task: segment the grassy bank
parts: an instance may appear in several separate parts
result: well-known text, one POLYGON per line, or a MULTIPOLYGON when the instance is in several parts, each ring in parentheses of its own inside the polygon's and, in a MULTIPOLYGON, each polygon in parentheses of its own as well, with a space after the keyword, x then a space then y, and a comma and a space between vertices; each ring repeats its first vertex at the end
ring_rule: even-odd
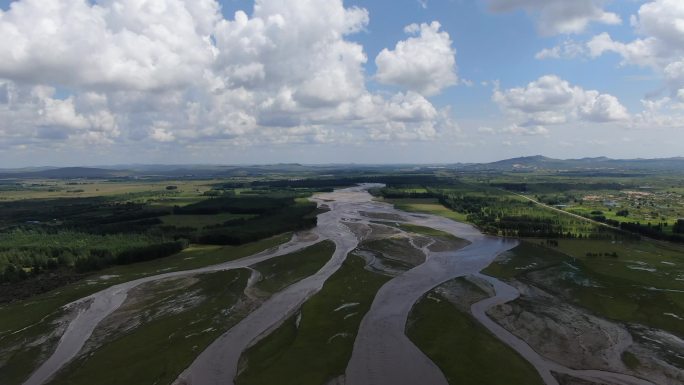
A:
POLYGON ((316 244, 298 252, 293 253, 256 264, 251 267, 262 273, 262 280, 257 283, 256 287, 268 293, 275 293, 296 282, 315 273, 329 261, 335 250, 335 244, 331 241, 327 240, 316 244))
POLYGON ((54 338, 34 346, 28 346, 30 342, 49 335, 54 329, 53 322, 63 315, 61 306, 116 284, 147 276, 168 272, 195 269, 245 257, 281 244, 289 239, 289 235, 282 235, 256 242, 239 246, 193 246, 176 255, 163 259, 131 265, 108 268, 89 278, 34 297, 30 299, 0 306, 0 383, 6 384, 18 383, 19 379, 28 375, 40 362, 40 358, 51 351, 58 340, 54 338))
POLYGON ((369 309, 375 294, 389 278, 364 270, 364 262, 360 257, 351 256, 325 284, 321 291, 304 304, 301 310, 301 319, 297 323, 297 316, 289 318, 283 325, 243 354, 243 363, 247 367, 236 380, 236 384, 242 385, 263 384, 296 385, 321 385, 338 376, 343 374, 352 351, 353 343, 363 316, 369 309))
POLYGON ((500 278, 514 278, 536 285, 600 316, 623 322, 633 322, 669 331, 679 336, 684 336, 684 326, 679 318, 684 316, 684 254, 679 246, 659 242, 643 241, 618 242, 591 240, 562 240, 550 242, 540 240, 532 242, 525 242, 488 267, 484 272, 500 278))
POLYGON ((467 215, 453 211, 440 204, 436 198, 398 198, 396 199, 384 199, 389 203, 394 204, 395 208, 403 211, 436 215, 445 217, 456 221, 463 222, 467 222, 467 215))
POLYGON ((173 255, 189 244, 241 245, 283 233, 310 228, 316 225, 316 204, 306 199, 312 192, 267 190, 254 194, 238 193, 233 190, 187 191, 170 184, 161 191, 134 192, 90 197, 81 197, 0 201, 0 303, 7 297, 15 297, 21 294, 35 295, 55 287, 55 283, 69 283, 82 273, 101 270, 110 266, 129 264, 173 255), (10 283, 19 290, 3 297, 7 290, 3 283, 10 283), (46 276, 59 278, 39 281, 46 276))
POLYGON ((446 299, 433 291, 428 296, 424 296, 414 307, 411 312, 407 329, 407 335, 442 371, 451 385, 500 385, 505 378, 505 385, 543 385, 542 381, 533 367, 515 352, 492 335, 470 315, 460 311, 446 299))
MULTIPOLYGON (((190 306, 179 313, 166 315, 145 323, 120 337, 110 340, 87 357, 78 359, 63 369, 50 384, 57 385, 88 385, 92 384, 107 385, 130 384, 170 384, 195 358, 207 346, 246 315, 235 307, 241 297, 249 275, 247 270, 243 270, 220 272, 199 276, 196 283, 183 289, 166 292, 159 290, 156 294, 154 303, 156 307, 175 306, 179 297, 187 293, 195 294, 202 300, 195 306, 190 306), (162 299, 160 294, 167 295, 162 299)), ((154 313, 155 308, 145 310, 154 313)))

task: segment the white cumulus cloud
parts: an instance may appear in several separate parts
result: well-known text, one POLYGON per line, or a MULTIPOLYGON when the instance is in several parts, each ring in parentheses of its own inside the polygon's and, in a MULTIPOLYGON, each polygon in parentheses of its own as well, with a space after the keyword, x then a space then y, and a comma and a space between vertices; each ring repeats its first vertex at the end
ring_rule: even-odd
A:
POLYGON ((663 76, 671 86, 673 92, 684 86, 684 2, 677 0, 655 0, 643 4, 639 9, 638 14, 632 18, 632 24, 636 32, 640 37, 630 42, 615 41, 608 33, 603 33, 596 36, 586 44, 592 56, 596 57, 608 52, 618 53, 623 59, 623 63, 652 68, 663 76))
POLYGON ((604 9, 607 1, 603 0, 486 0, 490 9, 495 12, 510 12, 518 10, 524 10, 535 18, 540 32, 545 35, 566 34, 582 33, 590 23, 597 23, 610 25, 621 24, 621 18, 616 13, 608 12, 604 9))
POLYGON ((153 1, 125 0, 97 0, 93 6, 84 0, 22 0, 13 3, 9 11, 0 14, 0 77, 30 82, 117 89, 156 90, 187 85, 194 81, 213 60, 212 48, 208 36, 215 18, 210 17, 219 10, 211 0, 189 1, 177 0, 153 1), (197 18, 204 13, 210 13, 205 17, 197 18))
MULTIPOLYGON (((362 45, 348 38, 368 26, 369 11, 358 7, 346 7, 341 0, 255 0, 253 10, 238 10, 232 17, 224 18, 217 0, 17 0, 5 11, 0 11, 0 146, 66 143, 108 143, 159 142, 186 147, 198 143, 245 145, 265 143, 322 143, 361 140, 431 140, 456 127, 446 110, 438 110, 422 95, 430 95, 456 82, 454 51, 448 34, 437 23, 409 26, 407 32, 417 35, 397 45, 407 48, 390 51, 396 60, 404 61, 405 91, 388 96, 367 90, 364 66, 368 59, 362 45), (428 73, 429 79, 418 79, 428 73)), ((388 73, 388 81, 398 84, 395 65, 388 73)))
POLYGON ((383 49, 378 55, 375 60, 377 67, 376 79, 381 83, 401 86, 406 89, 419 92, 427 96, 437 94, 442 90, 457 83, 455 50, 452 46, 452 42, 448 32, 440 31, 441 27, 440 23, 434 21, 429 24, 411 24, 404 29, 406 33, 414 36, 398 42, 393 50, 383 49))
POLYGON ((18 86, 12 83, 3 83, 7 93, 6 102, 0 102, 0 144, 3 140, 11 142, 17 141, 28 144, 44 141, 48 144, 65 140, 71 140, 78 143, 89 144, 99 144, 110 143, 121 135, 116 117, 107 109, 108 102, 103 96, 92 94, 83 94, 76 97, 72 96, 63 99, 57 97, 55 88, 47 86, 18 86))
POLYGON ((587 47, 582 43, 571 40, 567 40, 551 48, 542 49, 534 57, 539 60, 550 59, 573 59, 579 57, 587 56, 587 47))
POLYGON ((545 127, 540 125, 532 126, 522 126, 515 124, 504 128, 499 132, 506 134, 520 135, 531 136, 546 136, 551 132, 545 127))
MULTIPOLYGON (((496 89, 492 98, 502 109, 516 120, 516 127, 529 127, 562 124, 574 121, 605 122, 626 121, 629 117, 629 113, 616 97, 593 90, 586 90, 578 86, 574 86, 555 75, 543 76, 524 87, 511 88, 506 90, 496 89)), ((537 129, 536 133, 546 133, 537 129)))
POLYGON ((677 0, 653 0, 641 5, 637 14, 632 17, 631 22, 635 32, 639 37, 631 41, 625 42, 614 40, 610 34, 602 33, 593 37, 586 45, 592 57, 597 57, 607 53, 614 53, 622 57, 622 65, 632 65, 649 68, 664 80, 669 91, 669 96, 657 100, 643 101, 644 110, 636 116, 635 125, 646 127, 673 127, 682 124, 683 120, 679 110, 681 104, 678 100, 684 85, 684 2, 677 0))

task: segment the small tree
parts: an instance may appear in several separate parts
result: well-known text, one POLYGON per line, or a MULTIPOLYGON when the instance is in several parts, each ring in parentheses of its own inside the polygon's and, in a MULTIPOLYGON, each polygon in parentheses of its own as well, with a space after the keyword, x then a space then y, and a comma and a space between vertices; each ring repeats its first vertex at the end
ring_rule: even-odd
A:
POLYGON ((680 219, 674 224, 673 228, 673 232, 675 233, 682 234, 684 233, 684 219, 680 219))

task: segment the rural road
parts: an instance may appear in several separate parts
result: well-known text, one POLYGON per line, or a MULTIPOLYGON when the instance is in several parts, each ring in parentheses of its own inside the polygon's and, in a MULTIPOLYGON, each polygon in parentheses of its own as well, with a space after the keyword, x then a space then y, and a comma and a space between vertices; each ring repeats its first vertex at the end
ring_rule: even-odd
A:
POLYGON ((538 205, 545 208, 565 215, 573 217, 580 220, 619 231, 620 228, 612 226, 606 223, 600 222, 593 219, 589 218, 567 211, 558 208, 553 206, 548 205, 525 195, 513 192, 506 190, 500 190, 505 192, 522 198, 538 205))

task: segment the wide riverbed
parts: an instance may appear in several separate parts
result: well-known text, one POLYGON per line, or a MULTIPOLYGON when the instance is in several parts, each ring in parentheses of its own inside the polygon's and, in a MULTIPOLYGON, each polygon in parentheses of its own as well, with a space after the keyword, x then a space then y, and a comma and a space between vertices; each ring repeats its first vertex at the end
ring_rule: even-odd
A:
MULTIPOLYGON (((195 270, 157 275, 117 285, 67 305, 79 310, 62 337, 55 351, 31 376, 23 385, 42 385, 77 355, 100 322, 123 304, 130 290, 144 283, 166 278, 193 275, 217 271, 245 268, 259 262, 297 251, 325 239, 333 241, 336 246, 335 254, 319 271, 276 294, 205 349, 179 377, 175 384, 200 385, 232 384, 237 372, 239 358, 243 351, 278 326, 291 315, 308 299, 321 289, 326 280, 339 268, 349 253, 357 247, 359 240, 344 223, 370 224, 369 214, 392 216, 399 221, 438 229, 469 241, 470 245, 459 250, 443 252, 428 252, 424 263, 392 279, 380 289, 370 310, 363 319, 346 372, 346 383, 350 385, 393 385, 410 384, 447 385, 444 375, 404 334, 409 311, 419 298, 438 285, 456 277, 478 273, 492 262, 497 255, 517 245, 517 241, 484 235, 472 226, 435 216, 402 212, 385 203, 373 201, 367 189, 378 185, 363 185, 318 195, 312 199, 331 210, 318 216, 318 226, 312 230, 317 239, 302 240, 296 237, 281 247, 238 260, 195 270)), ((496 296, 473 307, 473 315, 504 342, 510 345, 535 366, 548 385, 557 385, 551 370, 594 380, 610 380, 614 383, 628 385, 652 385, 646 381, 606 372, 573 370, 562 367, 541 357, 525 344, 487 317, 486 310, 494 305, 514 299, 519 295, 513 288, 491 277, 486 277, 498 292, 496 296)))

